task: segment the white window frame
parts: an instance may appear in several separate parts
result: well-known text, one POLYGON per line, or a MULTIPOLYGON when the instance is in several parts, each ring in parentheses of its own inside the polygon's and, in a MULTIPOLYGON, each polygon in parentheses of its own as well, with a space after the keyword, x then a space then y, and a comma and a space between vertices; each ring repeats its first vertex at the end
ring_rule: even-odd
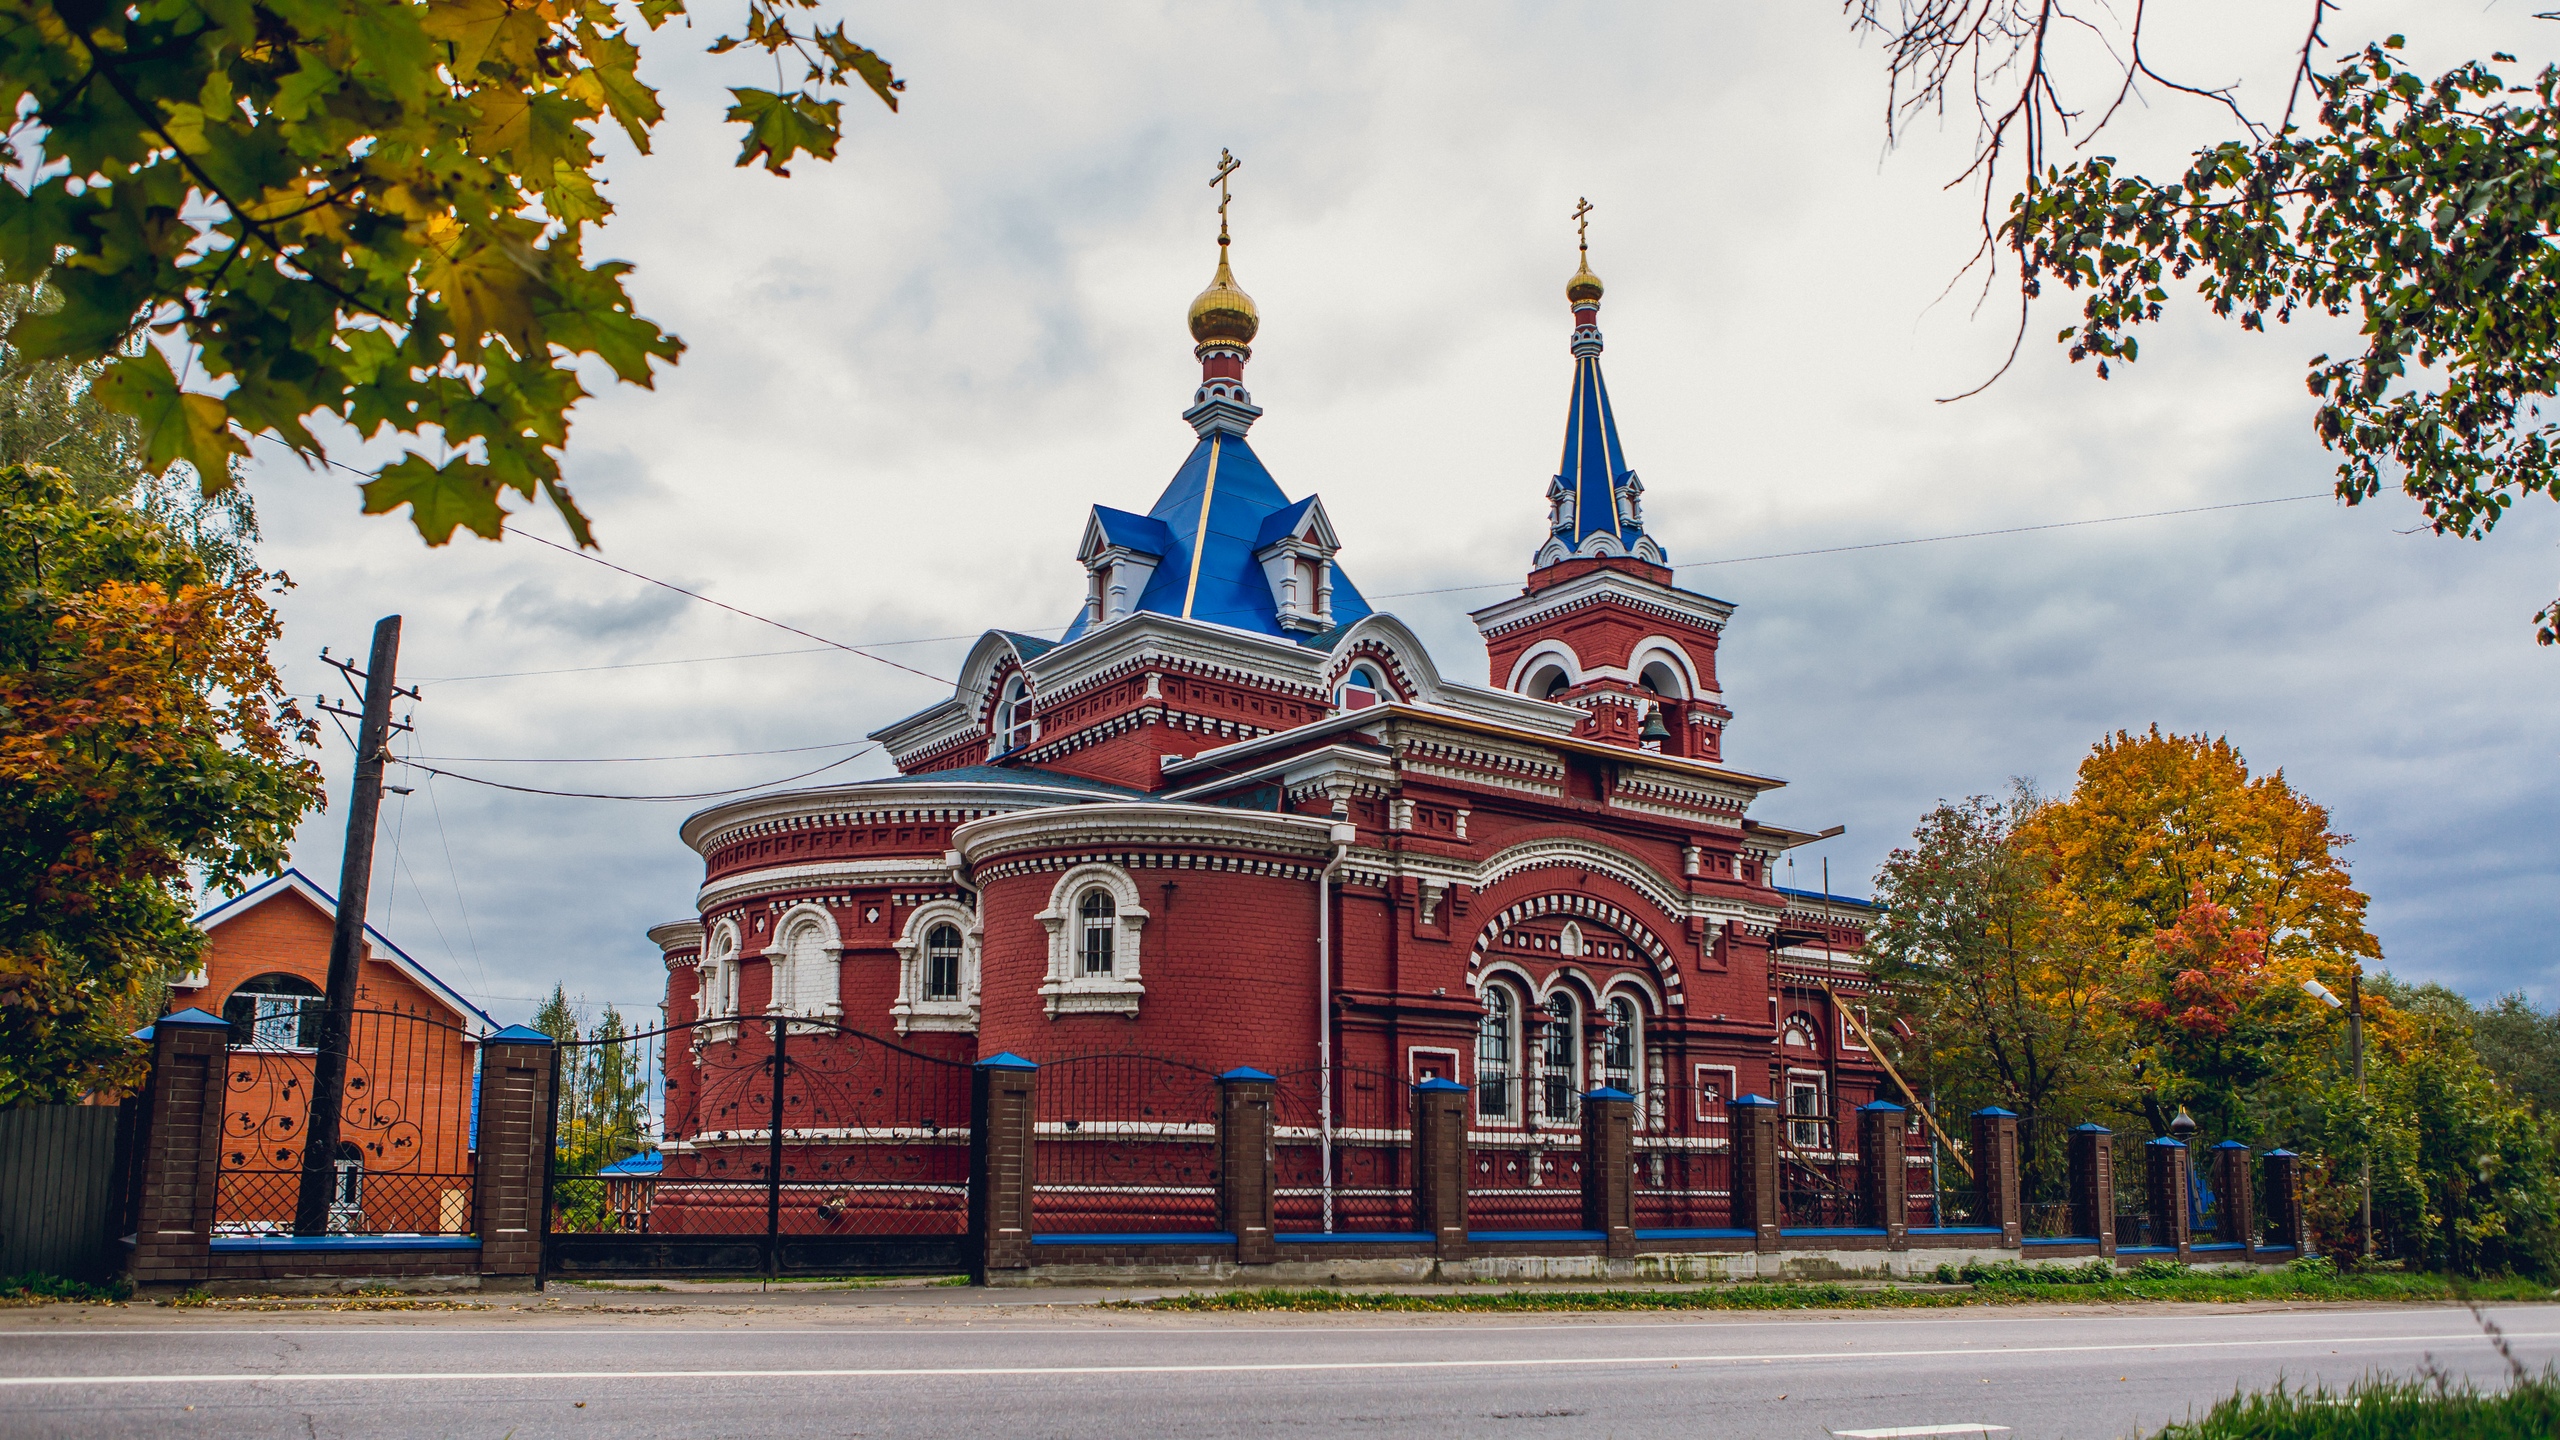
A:
POLYGON ((694 1029, 697 1042, 733 1038, 737 1032, 736 1017, 740 991, 740 960, 743 948, 741 929, 733 918, 725 917, 712 924, 697 968, 696 1019, 705 1022, 694 1029))
POLYGON ((975 1032, 980 1013, 980 964, 982 928, 976 913, 955 899, 936 899, 914 909, 894 946, 900 958, 900 983, 891 1011, 896 1032, 975 1032), (936 999, 928 996, 928 941, 934 931, 947 925, 956 929, 961 937, 959 995, 953 999, 936 999))
POLYGON ((1388 684, 1381 669, 1373 662, 1363 659, 1350 666, 1335 687, 1333 701, 1335 710, 1347 712, 1392 703, 1396 698, 1396 693, 1388 684), (1350 703, 1355 681, 1359 681, 1359 688, 1374 697, 1358 705, 1350 703))
POLYGON ((1038 721, 1033 711, 1035 698, 1024 675, 1018 670, 1009 674, 1001 684, 992 717, 991 756, 1001 756, 1029 747, 1038 741, 1038 721))
POLYGON ((1692 1094, 1696 1118, 1701 1125, 1729 1126, 1729 1105, 1734 1098, 1738 1075, 1735 1066, 1706 1063, 1698 1063, 1693 1066, 1692 1094), (1711 1107, 1705 1101, 1705 1083, 1711 1075, 1719 1080, 1720 1101, 1711 1107))
POLYGON ((1584 1031, 1588 1029, 1588 1009, 1579 993, 1567 986, 1557 986, 1536 1006, 1540 1031, 1535 1048, 1539 1119, 1552 1126, 1579 1123, 1581 1096, 1585 1089, 1583 1070, 1587 1062, 1584 1031), (1552 1053, 1556 1046, 1548 1031, 1557 1020, 1550 1008, 1560 1000, 1570 1007, 1576 1033, 1567 1037, 1562 1048, 1567 1058, 1564 1078, 1565 1113, 1560 1116, 1549 1102, 1548 1084, 1553 1064, 1552 1053))
POLYGON ((772 939, 764 952, 772 974, 767 1014, 831 1018, 840 1016, 842 945, 834 916, 822 905, 802 901, 784 912, 771 929, 772 939))
POLYGON ((1472 1078, 1470 1087, 1474 1094, 1474 1112, 1479 1124, 1511 1128, 1522 1126, 1528 1098, 1526 1067, 1523 1063, 1526 1028, 1525 1016, 1534 1008, 1524 987, 1489 978, 1479 991, 1485 1014, 1480 1017, 1476 1040, 1471 1052, 1472 1078), (1484 1108, 1485 1057, 1483 1021, 1492 1017, 1493 1003, 1489 997, 1499 991, 1509 1003, 1510 1027, 1502 1045, 1501 1062, 1506 1085, 1507 1114, 1488 1114, 1484 1108))
POLYGON ((1787 1144, 1793 1148, 1814 1150, 1818 1153, 1837 1153, 1840 1149, 1838 1118, 1833 1108, 1828 1075, 1823 1070, 1791 1066, 1785 1071, 1780 1121, 1788 1127, 1787 1144), (1800 1088, 1813 1091, 1817 1108, 1809 1114, 1797 1111, 1795 1101, 1800 1088), (1794 1126, 1809 1123, 1810 1138, 1794 1126), (1822 1135, 1826 1125, 1830 1132, 1827 1145, 1822 1135))
POLYGON ((1049 932, 1049 967, 1040 991, 1049 1017, 1090 1012, 1136 1016, 1143 996, 1141 936, 1150 914, 1140 902, 1139 887, 1125 869, 1111 864, 1087 864, 1068 869, 1054 886, 1047 908, 1034 915, 1049 932), (1113 970, 1107 974, 1089 976, 1082 973, 1082 922, 1079 910, 1083 894, 1098 887, 1107 893, 1114 903, 1113 970))

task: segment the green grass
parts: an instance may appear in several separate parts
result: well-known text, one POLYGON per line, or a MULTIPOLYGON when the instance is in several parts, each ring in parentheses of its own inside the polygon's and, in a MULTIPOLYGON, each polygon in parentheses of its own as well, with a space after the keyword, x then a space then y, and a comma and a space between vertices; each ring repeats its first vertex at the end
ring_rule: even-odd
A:
POLYGON ((41 1273, 32 1272, 0 1278, 0 1304, 37 1304, 51 1302, 117 1302, 129 1299, 132 1294, 132 1285, 121 1276, 101 1285, 41 1273))
POLYGON ((1850 1285, 1828 1282, 1728 1282, 1673 1289, 1489 1290, 1425 1294, 1274 1287, 1185 1294, 1144 1301, 1112 1302, 1125 1307, 1180 1311, 1401 1311, 1430 1312, 1773 1310, 1798 1309, 1923 1309, 2024 1303, 2170 1301, 2237 1303, 2255 1301, 2544 1301, 2560 1298, 2548 1285, 2523 1279, 2458 1280, 2440 1276, 2381 1273, 2345 1276, 2315 1264, 2247 1275, 2218 1275, 2157 1261, 2124 1273, 2105 1262, 2059 1270, 2034 1270, 2013 1262, 1991 1266, 1946 1267, 1931 1286, 1850 1285))
POLYGON ((2200 1419, 2165 1428, 2153 1440, 2546 1440, 2560 1433, 2560 1377, 2548 1370, 2537 1376, 2519 1376, 2509 1389, 2488 1394, 2442 1380, 2381 1380, 2360 1384, 2343 1393, 2278 1390, 2224 1400, 2200 1419))

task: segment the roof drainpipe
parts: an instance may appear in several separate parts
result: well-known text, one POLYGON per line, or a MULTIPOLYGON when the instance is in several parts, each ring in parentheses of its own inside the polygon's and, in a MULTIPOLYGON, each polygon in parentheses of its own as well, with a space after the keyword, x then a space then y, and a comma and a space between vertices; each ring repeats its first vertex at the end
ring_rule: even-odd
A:
POLYGON ((1347 802, 1337 796, 1330 836, 1334 851, 1319 876, 1319 948, 1318 959, 1319 1001, 1319 1108, 1323 1232, 1330 1234, 1335 1231, 1335 1201, 1333 1171, 1333 1061, 1331 1041, 1330 965, 1330 900, 1332 879, 1358 837, 1357 826, 1347 820, 1347 802))

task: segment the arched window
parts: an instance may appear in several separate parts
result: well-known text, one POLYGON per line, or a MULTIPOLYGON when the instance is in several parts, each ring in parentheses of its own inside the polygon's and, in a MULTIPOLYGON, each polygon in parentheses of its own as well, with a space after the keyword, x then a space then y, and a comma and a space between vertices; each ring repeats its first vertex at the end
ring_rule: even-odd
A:
POLYGON ((734 924, 725 920, 714 926, 711 939, 699 968, 697 987, 697 1018, 708 1020, 733 1013, 736 1005, 737 957, 739 938, 734 924))
POLYGON ((1637 1095, 1638 1013, 1635 1003, 1624 994, 1609 1000, 1601 1043, 1603 1084, 1637 1095))
POLYGON ((1107 976, 1113 972, 1116 931, 1116 906, 1110 894, 1099 888, 1086 891, 1079 903, 1081 971, 1086 976, 1107 976))
POLYGON ((242 983, 224 1002, 223 1017, 231 1025, 229 1044, 235 1047, 308 1050, 318 1049, 325 998, 321 988, 301 976, 278 972, 260 975, 242 983))
POLYGON ((1006 753, 1028 746, 1035 737, 1035 726, 1029 689, 1024 678, 1016 673, 1006 684, 996 715, 996 727, 1000 753, 1006 753))
POLYGON ((1644 691, 1666 699, 1680 699, 1685 697, 1685 687, 1677 670, 1667 661, 1655 660, 1642 667, 1638 682, 1644 691))
POLYGON ((1476 1050, 1476 1083, 1478 1115, 1483 1119, 1508 1121, 1516 1117, 1512 1101, 1516 1015, 1515 999, 1507 985, 1487 984, 1483 991, 1484 1013, 1480 1021, 1476 1050))
POLYGON ((926 939, 924 999, 948 1001, 960 999, 962 938, 958 929, 948 924, 934 927, 926 939))
POLYGON ((1570 1121, 1577 1118, 1580 1083, 1581 1040, 1580 1011, 1574 996, 1560 989, 1546 1004, 1541 1048, 1542 1110, 1550 1121, 1570 1121))
POLYGON ((1352 667, 1337 687, 1335 698, 1335 707, 1342 710, 1359 710, 1380 704, 1391 694, 1375 668, 1365 661, 1352 667))

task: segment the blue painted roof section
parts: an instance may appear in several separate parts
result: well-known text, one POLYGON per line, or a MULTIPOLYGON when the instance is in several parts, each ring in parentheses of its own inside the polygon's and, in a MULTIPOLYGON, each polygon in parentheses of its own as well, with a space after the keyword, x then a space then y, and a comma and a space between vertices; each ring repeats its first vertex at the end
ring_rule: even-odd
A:
MULTIPOLYGON (((1190 597, 1192 618, 1302 643, 1313 643, 1318 637, 1291 634, 1280 627, 1268 578, 1252 552, 1270 542, 1259 539, 1271 517, 1294 508, 1243 437, 1221 434, 1199 441, 1148 514, 1165 527, 1174 543, 1133 608, 1178 617, 1190 597), (1199 582, 1194 593, 1192 576, 1194 548, 1199 551, 1199 582), (1213 456, 1218 464, 1213 494, 1208 477, 1213 456)), ((1373 611, 1337 562, 1333 570, 1332 613, 1337 626, 1350 625, 1373 611)), ((1077 640, 1088 628, 1082 609, 1059 643, 1077 640)))
POLYGON ((1577 356, 1574 386, 1557 481, 1574 497, 1572 525, 1554 532, 1576 550, 1594 533, 1613 533, 1629 551, 1643 531, 1641 524, 1623 513, 1630 508, 1621 503, 1621 490, 1633 473, 1626 462, 1597 352, 1577 356))
POLYGON ((601 1176, 657 1176, 663 1172, 663 1154, 657 1151, 648 1151, 600 1168, 596 1173, 601 1176))
POLYGON ((1873 901, 1853 896, 1835 893, 1826 895, 1822 891, 1801 889, 1782 886, 1773 886, 1778 893, 1801 898, 1864 909, 1877 909, 1873 901))
POLYGON ((1313 495, 1269 516, 1254 537, 1253 548, 1258 551, 1294 534, 1310 509, 1317 502, 1313 495))
POLYGON ((906 775, 894 775, 856 783, 852 788, 871 785, 909 786, 933 782, 1034 784, 1114 796, 1141 796, 1149 792, 1076 775, 1052 771, 1028 765, 1008 766, 978 764, 906 775))
POLYGON ((1160 519, 1097 505, 1092 511, 1108 544, 1121 546, 1134 552, 1164 557, 1176 553, 1176 541, 1172 532, 1160 519))
POLYGON ((1004 636, 1014 647, 1023 660, 1027 661, 1046 651, 1060 642, 1023 634, 998 630, 993 632, 1004 636))

